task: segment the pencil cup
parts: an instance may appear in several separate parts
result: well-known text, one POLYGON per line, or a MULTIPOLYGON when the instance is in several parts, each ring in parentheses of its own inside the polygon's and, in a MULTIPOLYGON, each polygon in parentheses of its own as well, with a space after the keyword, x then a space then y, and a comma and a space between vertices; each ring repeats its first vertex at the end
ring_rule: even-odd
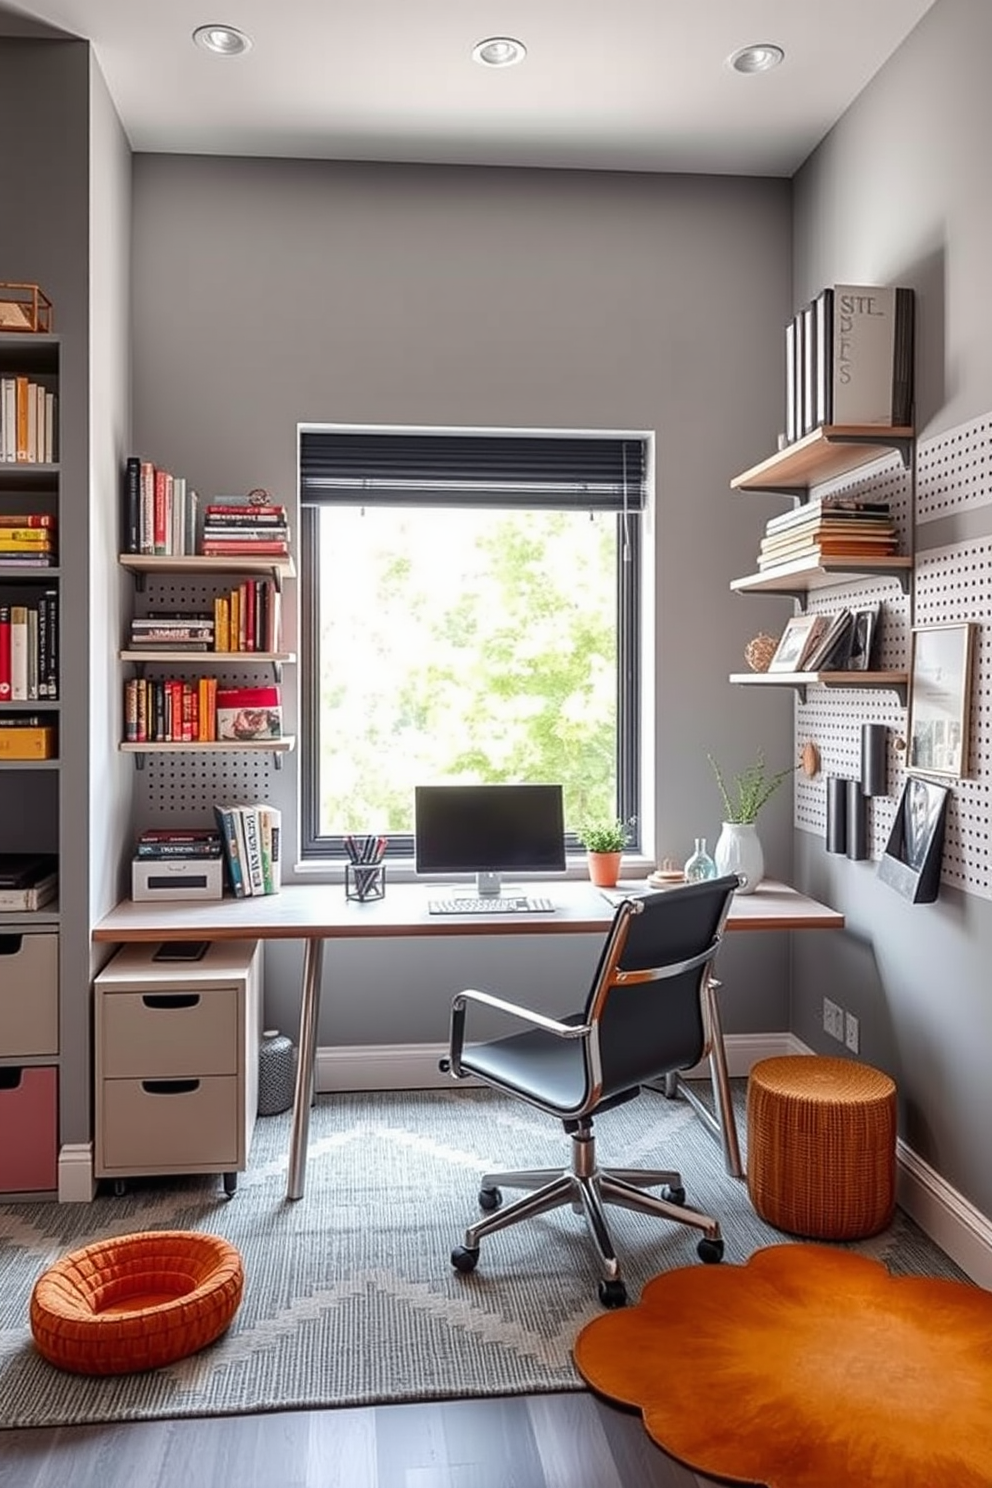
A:
POLYGON ((362 902, 382 899, 384 897, 386 872, 384 863, 371 863, 367 864, 347 862, 345 866, 345 887, 347 899, 362 902))

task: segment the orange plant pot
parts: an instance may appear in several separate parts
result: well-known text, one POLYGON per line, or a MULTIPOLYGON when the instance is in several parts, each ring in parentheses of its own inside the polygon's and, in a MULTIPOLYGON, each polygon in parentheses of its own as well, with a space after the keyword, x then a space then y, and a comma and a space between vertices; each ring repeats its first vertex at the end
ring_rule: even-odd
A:
POLYGON ((596 853, 590 851, 587 855, 588 868, 591 882, 598 887, 616 887, 622 858, 622 852, 596 853))

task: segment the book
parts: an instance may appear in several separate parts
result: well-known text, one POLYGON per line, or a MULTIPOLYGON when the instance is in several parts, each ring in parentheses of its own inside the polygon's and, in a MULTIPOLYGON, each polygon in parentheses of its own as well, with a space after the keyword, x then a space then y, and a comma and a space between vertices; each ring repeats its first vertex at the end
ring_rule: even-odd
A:
POLYGON ((245 872, 252 894, 262 895, 266 892, 262 855, 261 833, 258 806, 251 804, 244 804, 237 807, 241 819, 245 848, 245 872))
POLYGON ((831 423, 864 425, 871 424, 908 426, 912 421, 913 389, 914 291, 903 287, 839 284, 832 287, 832 338, 829 351, 828 372, 831 390, 831 423))
POLYGON ((125 462, 123 492, 123 501, 122 544, 124 553, 137 554, 140 550, 141 471, 141 460, 135 456, 129 456, 125 462))
POLYGON ((216 716, 217 736, 218 740, 249 741, 282 738, 281 694, 278 686, 248 688, 218 688, 216 696, 216 716))
POLYGON ((243 874, 242 861, 235 821, 235 812, 230 806, 214 805, 213 809, 223 841, 225 862, 229 884, 235 897, 242 898, 248 895, 243 874))
POLYGON ((53 514, 37 513, 26 514, 20 513, 18 514, 0 514, 0 538, 3 534, 3 529, 20 528, 56 529, 57 520, 53 514))
POLYGON ((58 860, 56 854, 40 853, 0 853, 0 889, 22 889, 35 886, 57 870, 58 860))
POLYGON ((853 624, 853 614, 849 609, 843 608, 832 616, 828 625, 817 643, 807 651, 804 661, 804 670, 813 671, 840 669, 844 663, 838 663, 838 659, 842 654, 845 662, 850 643, 850 634, 853 624))
POLYGON ((28 608, 23 605, 10 605, 10 664, 11 682, 10 701, 28 701, 28 608))
POLYGON ((150 841, 139 839, 136 849, 136 856, 141 859, 162 859, 219 858, 223 852, 223 844, 218 834, 210 839, 183 841, 158 840, 150 841))
POLYGON ((57 871, 41 879, 31 887, 21 888, 0 888, 0 911, 6 912, 15 911, 35 911, 43 907, 57 896, 59 879, 57 871))
POLYGON ((11 617, 9 605, 3 604, 0 608, 0 702, 7 702, 11 700, 11 617))

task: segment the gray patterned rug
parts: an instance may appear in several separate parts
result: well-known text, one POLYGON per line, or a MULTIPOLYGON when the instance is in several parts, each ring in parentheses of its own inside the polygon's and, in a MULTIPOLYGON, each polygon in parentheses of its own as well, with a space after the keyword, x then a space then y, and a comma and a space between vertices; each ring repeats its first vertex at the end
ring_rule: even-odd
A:
MULTIPOLYGON (((232 1202, 224 1199, 219 1180, 195 1178, 136 1182, 124 1197, 100 1196, 92 1205, 10 1204, 0 1208, 0 1426, 10 1428, 582 1389, 569 1349, 580 1327, 599 1312, 596 1268, 580 1217, 565 1209, 487 1239, 477 1271, 465 1277, 451 1270, 448 1253, 475 1216, 478 1175, 498 1167, 559 1165, 567 1160, 565 1137, 552 1120, 485 1090, 454 1088, 450 1091, 322 1096, 312 1111, 305 1196, 292 1204, 285 1197, 290 1115, 258 1121, 248 1169, 232 1202), (155 1228, 195 1228, 222 1234, 241 1250, 247 1275, 244 1301, 228 1334, 197 1356, 149 1374, 101 1380, 63 1374, 35 1353, 27 1321, 30 1290, 37 1275, 66 1251, 110 1235, 155 1228)), ((725 1176, 720 1151, 687 1105, 650 1092, 597 1120, 600 1161, 624 1167, 669 1162, 681 1169, 691 1203, 721 1219, 727 1261, 742 1261, 757 1248, 787 1239, 754 1216, 743 1184, 725 1176)), ((647 1279, 665 1269, 697 1263, 692 1231, 613 1209, 614 1230, 632 1302, 647 1279)), ((900 1212, 888 1232, 852 1247, 886 1262, 894 1272, 963 1277, 961 1272, 900 1212)))

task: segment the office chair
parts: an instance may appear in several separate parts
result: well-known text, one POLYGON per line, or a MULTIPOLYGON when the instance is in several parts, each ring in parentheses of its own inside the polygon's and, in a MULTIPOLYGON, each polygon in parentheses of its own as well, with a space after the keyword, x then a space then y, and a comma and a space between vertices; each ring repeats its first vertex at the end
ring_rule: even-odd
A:
POLYGON ((724 1249, 718 1221, 686 1205, 681 1176, 673 1170, 603 1169, 597 1167, 593 1119, 597 1113, 636 1097, 643 1083, 689 1067, 708 1054, 710 1043, 710 975, 738 879, 731 875, 622 902, 618 907, 581 1012, 557 1020, 472 988, 453 998, 448 1058, 440 1063, 456 1078, 473 1076, 558 1118, 571 1138, 571 1167, 564 1170, 529 1170, 486 1174, 480 1182, 479 1205, 488 1215, 466 1230, 464 1244, 454 1248, 450 1259, 457 1270, 470 1273, 478 1263, 480 1239, 517 1222, 569 1204, 585 1214, 601 1263, 600 1300, 607 1307, 623 1306, 626 1292, 603 1208, 608 1203, 685 1224, 703 1232, 696 1251, 704 1262, 719 1262, 724 1249), (465 1047, 466 1017, 469 1004, 481 1004, 529 1025, 528 1030, 465 1047), (501 1187, 529 1191, 503 1210, 501 1187), (664 1198, 642 1191, 661 1185, 664 1198))

